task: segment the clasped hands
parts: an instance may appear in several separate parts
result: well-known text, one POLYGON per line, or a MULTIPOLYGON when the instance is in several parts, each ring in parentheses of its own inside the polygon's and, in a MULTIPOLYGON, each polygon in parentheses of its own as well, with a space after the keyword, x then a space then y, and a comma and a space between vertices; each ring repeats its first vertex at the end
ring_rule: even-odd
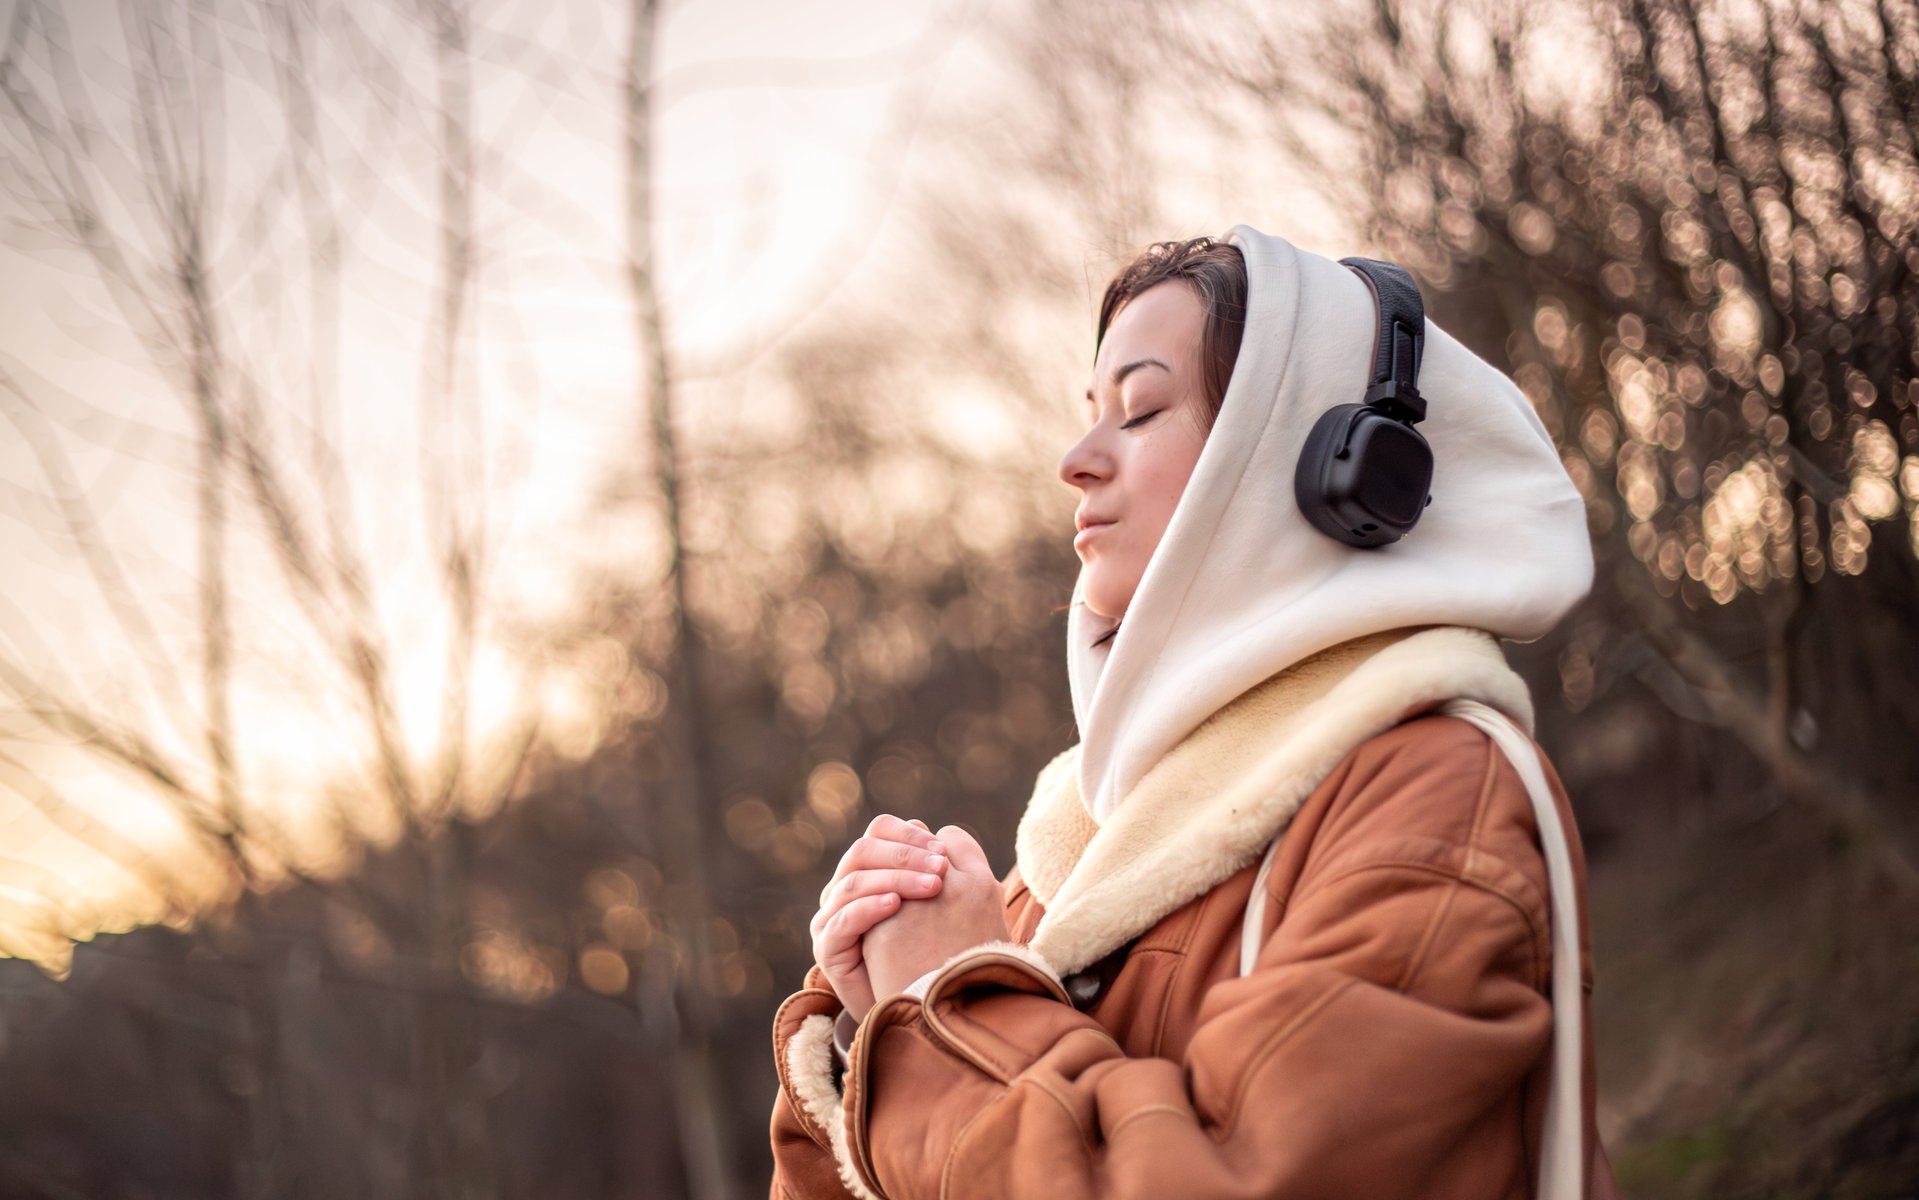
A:
POLYGON ((1001 887, 976 839, 954 824, 933 832, 923 822, 882 814, 850 845, 820 897, 820 908, 810 923, 815 959, 844 1007, 861 1020, 877 999, 894 995, 959 952, 987 942, 1007 939, 1001 887))

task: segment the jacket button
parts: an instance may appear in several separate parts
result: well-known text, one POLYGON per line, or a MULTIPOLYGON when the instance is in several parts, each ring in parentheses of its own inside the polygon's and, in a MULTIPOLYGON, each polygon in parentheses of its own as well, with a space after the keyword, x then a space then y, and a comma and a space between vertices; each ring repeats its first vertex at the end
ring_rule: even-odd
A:
POLYGON ((1069 976, 1064 982, 1068 993, 1077 1008, 1084 1008, 1092 1004, 1101 991, 1101 981, 1096 974, 1083 971, 1069 976))

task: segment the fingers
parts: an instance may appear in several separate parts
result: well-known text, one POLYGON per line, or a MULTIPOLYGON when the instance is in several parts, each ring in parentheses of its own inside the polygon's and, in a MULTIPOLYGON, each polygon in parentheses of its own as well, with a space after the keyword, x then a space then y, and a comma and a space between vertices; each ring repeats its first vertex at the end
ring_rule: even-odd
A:
POLYGON ((895 892, 884 892, 857 898, 840 907, 814 932, 814 959, 829 976, 848 974, 862 963, 860 940, 867 931, 898 909, 901 900, 895 892))
POLYGON ((878 814, 869 824, 865 832, 867 837, 903 842, 923 849, 936 839, 923 821, 902 819, 890 814, 878 814))
POLYGON ((852 871, 828 887, 820 908, 809 926, 816 933, 840 910, 855 900, 888 893, 907 899, 931 898, 941 890, 942 878, 939 874, 910 870, 885 868, 852 871))
MULTIPOLYGON (((942 876, 947 868, 947 858, 943 852, 933 852, 908 843, 869 836, 855 840, 847 849, 833 875, 820 893, 820 905, 825 906, 833 888, 845 877, 857 871, 883 869, 915 871, 942 876)), ((930 845, 944 847, 928 834, 926 842, 930 845)))
POLYGON ((993 874, 990 864, 983 849, 969 832, 957 825, 947 825, 938 830, 938 838, 946 846, 953 865, 970 872, 993 874))

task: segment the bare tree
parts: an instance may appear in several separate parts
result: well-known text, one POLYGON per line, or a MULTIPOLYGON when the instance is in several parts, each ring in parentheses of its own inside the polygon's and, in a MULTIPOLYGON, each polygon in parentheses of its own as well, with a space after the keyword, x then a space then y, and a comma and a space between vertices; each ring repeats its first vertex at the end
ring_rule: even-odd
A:
MULTIPOLYGON (((252 942, 264 888, 289 878, 354 908, 407 956, 418 1120, 428 1147, 415 1193, 468 1194, 491 1173, 469 1073, 456 1066, 467 997, 447 993, 470 935, 464 906, 463 842, 439 835, 462 808, 495 807, 536 745, 531 711, 501 780, 473 772, 469 743, 470 665, 482 612, 486 538, 474 468, 482 462, 465 329, 478 266, 467 13, 452 3, 423 12, 437 79, 432 97, 406 97, 430 115, 438 161, 440 249, 420 392, 420 485, 451 631, 438 757, 425 772, 415 767, 397 711, 392 650, 378 613, 381 595, 356 529, 338 417, 343 221, 322 120, 349 116, 316 94, 315 40, 359 63, 378 84, 401 76, 390 55, 347 14, 328 32, 301 5, 128 7, 118 13, 129 105, 120 113, 88 82, 97 69, 59 5, 27 1, 14 8, 0 67, 15 229, 59 236, 77 250, 190 422, 196 606, 191 647, 152 608, 122 562, 67 447, 78 433, 129 419, 93 409, 9 354, 0 371, 5 416, 33 449, 59 518, 145 680, 150 706, 115 709, 46 673, 46 663, 0 659, 0 690, 42 738, 62 738, 167 803, 225 881, 222 899, 237 904, 225 950, 245 973, 249 1139, 238 1171, 248 1195, 285 1195, 293 1172, 277 952, 252 942), (260 592, 259 561, 273 569, 341 699, 354 706, 384 806, 421 875, 420 905, 390 902, 355 880, 314 875, 307 848, 285 833, 245 771, 234 697, 237 673, 236 594, 260 592), (240 298, 253 288, 291 288, 308 287, 305 428, 277 390, 278 362, 259 358, 240 298), (282 154, 235 162, 226 155, 235 115, 228 94, 240 82, 276 97, 286 139, 282 154), (286 211, 295 212, 304 262, 271 254, 286 211), (258 193, 234 198, 235 177, 262 180, 258 193), (250 36, 255 17, 265 24, 264 43, 250 36), (287 451, 289 424, 305 454, 287 451)), ((181 869, 118 838, 22 754, 1 759, 11 790, 146 881, 182 917, 206 906, 181 869)), ((364 818, 343 815, 342 825, 360 842, 379 835, 364 818)))
POLYGON ((1840 733, 1854 719, 1849 705, 1822 702, 1809 678, 1841 659, 1839 606, 1874 629, 1879 650, 1864 709, 1905 706, 1919 647, 1897 617, 1919 593, 1919 458, 1915 245, 1912 57, 1919 46, 1919 12, 1891 4, 1712 6, 1688 0, 1624 0, 1591 11, 1506 5, 1445 6, 1387 1, 1281 27, 1249 10, 1203 46, 1187 37, 1190 61, 1266 107, 1268 134, 1360 215, 1370 238, 1416 269, 1480 343, 1509 358, 1588 500, 1601 584, 1561 647, 1565 694, 1578 706, 1652 650, 1683 714, 1728 729, 1788 793, 1828 813, 1908 897, 1919 893, 1913 848, 1839 758, 1809 754, 1821 732, 1840 733), (1872 561, 1874 586, 1813 601, 1830 574, 1862 575, 1872 561))
POLYGON ((716 807, 709 783, 712 748, 711 714, 705 704, 688 602, 686 536, 682 506, 682 455, 675 426, 675 386, 658 275, 653 213, 656 50, 660 8, 655 0, 636 0, 632 7, 625 82, 625 187, 627 230, 627 279, 634 306, 642 361, 651 464, 667 545, 666 583, 671 592, 671 635, 666 649, 677 769, 665 840, 672 850, 674 882, 670 942, 684 957, 670 968, 670 987, 657 990, 654 1008, 666 1008, 673 1016, 680 1144, 694 1197, 719 1199, 734 1194, 732 1173, 727 1166, 718 1100, 721 1088, 712 1050, 712 957, 708 942, 707 840, 711 814, 716 807))

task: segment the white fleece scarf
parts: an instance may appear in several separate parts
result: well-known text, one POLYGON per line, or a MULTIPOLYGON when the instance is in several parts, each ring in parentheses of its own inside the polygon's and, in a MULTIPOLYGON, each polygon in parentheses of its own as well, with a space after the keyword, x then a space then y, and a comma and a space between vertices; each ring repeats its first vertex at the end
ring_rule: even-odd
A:
POLYGON ((1116 623, 1086 610, 1082 570, 1068 622, 1069 683, 1079 732, 1078 793, 1095 823, 1103 823, 1146 773, 1204 720, 1246 690, 1322 648, 1379 631, 1419 625, 1467 626, 1515 641, 1532 641, 1549 631, 1588 590, 1595 574, 1583 503, 1532 404, 1510 379, 1428 320, 1418 385, 1429 414, 1417 427, 1434 450, 1432 501, 1407 537, 1379 549, 1351 548, 1319 532, 1298 512, 1293 474, 1307 434, 1323 410, 1361 399, 1368 383, 1376 317, 1367 283, 1348 267, 1241 224, 1225 236, 1243 252, 1249 276, 1247 325, 1218 419, 1114 638, 1099 641, 1116 623))

